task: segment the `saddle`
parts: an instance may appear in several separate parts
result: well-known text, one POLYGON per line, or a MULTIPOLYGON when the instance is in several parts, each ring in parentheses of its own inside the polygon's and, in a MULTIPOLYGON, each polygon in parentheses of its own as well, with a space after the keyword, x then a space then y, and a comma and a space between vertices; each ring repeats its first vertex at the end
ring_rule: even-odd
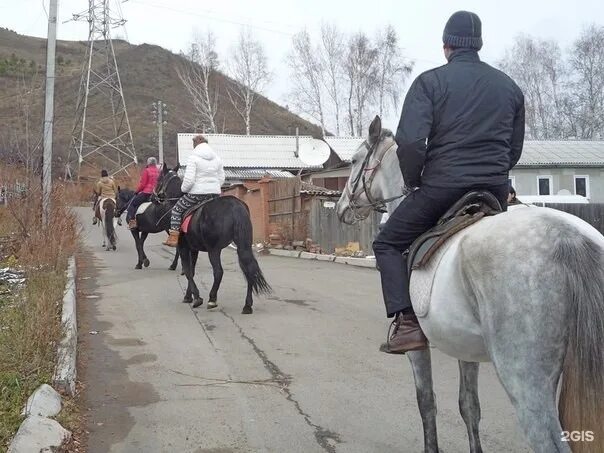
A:
POLYGON ((181 230, 183 233, 187 233, 189 228, 190 222, 192 218, 193 214, 204 207, 208 203, 219 197, 217 196, 213 197, 210 197, 192 206, 183 213, 183 219, 181 227, 181 230))
POLYGON ((498 214, 502 212, 502 207, 494 195, 487 191, 472 191, 467 193, 456 202, 439 220, 436 225, 413 242, 408 251, 407 265, 409 277, 413 269, 418 269, 426 265, 434 255, 437 250, 450 238, 458 232, 480 220, 484 217, 498 214))

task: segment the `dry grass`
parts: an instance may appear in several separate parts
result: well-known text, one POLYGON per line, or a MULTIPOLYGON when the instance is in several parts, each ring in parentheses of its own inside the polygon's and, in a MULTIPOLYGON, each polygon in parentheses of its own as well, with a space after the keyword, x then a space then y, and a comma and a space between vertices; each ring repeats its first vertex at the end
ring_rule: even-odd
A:
POLYGON ((4 262, 19 266, 26 272, 27 280, 23 288, 0 300, 0 452, 4 448, 21 421, 20 412, 28 396, 42 383, 51 383, 56 353, 56 347, 62 332, 60 316, 61 304, 65 280, 65 273, 68 257, 74 253, 78 236, 77 223, 74 215, 67 207, 65 189, 57 188, 52 198, 52 210, 48 226, 43 226, 41 218, 41 193, 35 189, 30 190, 26 198, 12 201, 7 208, 0 209, 0 231, 13 231, 14 256, 3 257, 4 262))

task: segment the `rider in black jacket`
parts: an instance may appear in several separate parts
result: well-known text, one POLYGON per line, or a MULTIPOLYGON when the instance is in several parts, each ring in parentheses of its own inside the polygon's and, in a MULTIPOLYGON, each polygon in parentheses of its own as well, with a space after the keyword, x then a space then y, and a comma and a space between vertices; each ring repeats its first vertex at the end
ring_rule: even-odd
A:
POLYGON ((444 50, 448 63, 420 75, 411 86, 405 100, 396 136, 401 171, 409 194, 389 218, 373 245, 382 280, 382 288, 388 317, 395 317, 392 334, 388 342, 381 347, 384 352, 398 353, 427 348, 427 341, 414 315, 409 296, 406 258, 402 254, 416 238, 433 226, 452 204, 469 191, 476 189, 490 190, 505 209, 509 190, 508 173, 520 158, 524 139, 524 98, 522 92, 511 78, 479 60, 478 51, 482 48, 481 21, 476 14, 461 10, 452 15, 445 27, 443 35, 444 50))

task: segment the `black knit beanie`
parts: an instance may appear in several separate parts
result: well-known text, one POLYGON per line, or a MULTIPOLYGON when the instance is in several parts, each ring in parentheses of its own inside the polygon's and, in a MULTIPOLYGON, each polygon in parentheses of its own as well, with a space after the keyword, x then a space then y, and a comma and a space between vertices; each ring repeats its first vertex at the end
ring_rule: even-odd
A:
POLYGON ((453 14, 446 23, 443 34, 443 44, 457 48, 469 48, 479 50, 482 48, 483 43, 481 35, 481 21, 477 14, 466 11, 458 11, 453 14))
POLYGON ((108 177, 108 173, 107 170, 102 170, 101 173, 101 177, 108 177))

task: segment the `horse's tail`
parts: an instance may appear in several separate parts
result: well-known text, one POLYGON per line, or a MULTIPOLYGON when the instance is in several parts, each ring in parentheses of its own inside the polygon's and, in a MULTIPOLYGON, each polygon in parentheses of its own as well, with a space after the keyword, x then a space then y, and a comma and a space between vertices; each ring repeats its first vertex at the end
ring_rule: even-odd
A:
POLYGON ((115 245, 116 239, 114 224, 115 210, 115 204, 112 200, 108 199, 106 203, 105 212, 105 217, 104 221, 105 225, 107 238, 109 239, 111 245, 115 245))
POLYGON ((555 250, 555 260, 566 273, 567 285, 570 290, 569 337, 563 371, 559 408, 560 420, 564 431, 570 432, 567 436, 571 442, 575 441, 572 446, 573 452, 604 452, 604 249, 602 245, 578 232, 576 235, 565 235, 561 237, 555 250))
POLYGON ((249 210, 245 204, 241 203, 236 203, 233 210, 234 232, 234 241, 237 247, 239 263, 248 283, 252 288, 255 294, 263 293, 264 294, 270 293, 272 290, 265 278, 254 255, 252 248, 253 236, 253 230, 249 210))

